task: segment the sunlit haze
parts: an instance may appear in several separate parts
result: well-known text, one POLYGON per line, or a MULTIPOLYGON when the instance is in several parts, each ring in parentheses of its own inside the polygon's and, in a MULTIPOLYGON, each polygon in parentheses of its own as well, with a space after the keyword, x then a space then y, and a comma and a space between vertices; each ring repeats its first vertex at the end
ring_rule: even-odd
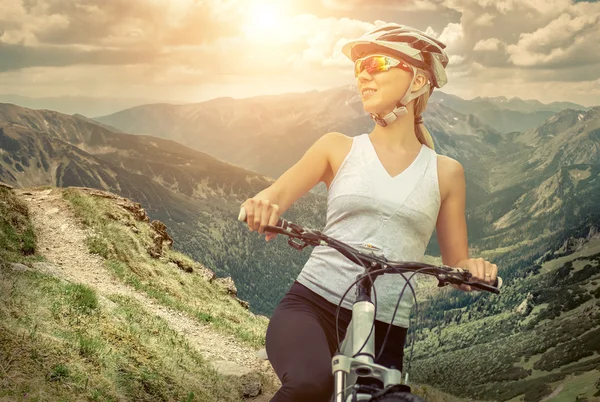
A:
POLYGON ((247 37, 266 40, 270 37, 279 35, 281 32, 286 30, 286 20, 290 17, 285 14, 282 6, 284 3, 280 1, 249 0, 245 5, 245 22, 242 28, 247 37))
POLYGON ((267 94, 307 91, 354 84, 351 62, 341 54, 341 46, 348 40, 383 22, 394 22, 410 25, 428 32, 446 43, 451 60, 448 70, 449 82, 443 91, 469 99, 479 96, 503 96, 544 101, 571 101, 588 106, 600 104, 600 5, 597 1, 543 0, 520 1, 456 0, 92 0, 81 2, 50 0, 29 1, 3 0, 0 12, 0 93, 36 97, 75 96, 130 98, 179 102, 195 102, 223 96, 238 98, 267 94))

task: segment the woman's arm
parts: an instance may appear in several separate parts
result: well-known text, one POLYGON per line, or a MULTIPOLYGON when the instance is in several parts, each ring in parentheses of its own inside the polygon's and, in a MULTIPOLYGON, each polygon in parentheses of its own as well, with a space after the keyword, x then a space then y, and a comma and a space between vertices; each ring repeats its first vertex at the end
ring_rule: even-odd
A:
POLYGON ((322 181, 327 171, 330 167, 330 152, 340 143, 340 137, 344 137, 342 133, 332 132, 326 134, 321 137, 308 149, 300 160, 285 172, 268 188, 264 190, 267 194, 273 194, 279 206, 280 212, 283 213, 298 199, 310 190, 317 184, 322 181))
POLYGON ((278 178, 273 184, 242 204, 246 210, 249 229, 263 233, 264 228, 267 224, 274 225, 279 217, 298 199, 322 180, 330 168, 330 158, 331 150, 338 146, 346 138, 342 133, 332 132, 322 136, 307 150, 301 159, 278 178))
MULTIPOLYGON (((465 216, 466 200, 466 186, 464 170, 459 162, 450 158, 445 158, 440 179, 444 181, 449 190, 441 205, 436 226, 438 241, 442 255, 442 262, 447 265, 466 269, 473 275, 471 279, 491 284, 495 282, 497 275, 497 266, 481 258, 469 258, 466 220, 465 216)), ((457 289, 470 291, 472 287, 463 285, 457 289)))
POLYGON ((444 158, 443 165, 440 170, 440 180, 444 181, 444 187, 448 189, 446 196, 442 201, 438 215, 436 226, 437 237, 442 257, 442 262, 447 265, 452 266, 463 260, 469 259, 466 220, 465 216, 466 200, 466 187, 464 170, 461 164, 456 160, 449 158, 444 158))

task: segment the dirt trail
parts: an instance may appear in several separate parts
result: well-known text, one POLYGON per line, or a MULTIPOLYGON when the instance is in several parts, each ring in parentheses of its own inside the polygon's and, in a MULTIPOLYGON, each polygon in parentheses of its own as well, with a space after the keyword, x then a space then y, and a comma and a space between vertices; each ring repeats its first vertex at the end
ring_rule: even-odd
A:
MULTIPOLYGON (((233 362, 249 371, 268 373, 270 377, 275 376, 268 362, 259 360, 256 356, 256 350, 239 344, 233 337, 214 330, 207 325, 203 325, 179 312, 159 304, 143 294, 115 279, 104 265, 102 257, 89 253, 85 240, 89 233, 77 220, 68 203, 62 198, 60 190, 55 189, 37 190, 25 190, 18 190, 17 193, 28 205, 37 236, 39 253, 58 268, 50 272, 72 282, 85 284, 95 289, 102 298, 114 294, 128 296, 140 303, 147 312, 161 317, 167 321, 170 327, 186 337, 184 338, 210 362, 223 361, 233 362)), ((265 402, 269 400, 269 395, 263 394, 252 401, 265 402)))
POLYGON ((562 390, 563 389, 563 385, 561 384, 549 395, 541 400, 540 402, 544 402, 549 400, 553 398, 559 394, 562 390))

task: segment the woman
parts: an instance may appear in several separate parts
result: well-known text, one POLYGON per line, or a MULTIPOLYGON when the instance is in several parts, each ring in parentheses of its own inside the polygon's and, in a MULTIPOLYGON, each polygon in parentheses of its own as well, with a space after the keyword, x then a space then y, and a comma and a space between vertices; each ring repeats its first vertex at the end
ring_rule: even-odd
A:
MULTIPOLYGON (((299 198, 319 182, 324 182, 328 189, 326 234, 357 247, 364 246, 380 251, 391 260, 421 261, 435 226, 444 264, 468 269, 476 280, 492 284, 496 280, 497 266, 485 260, 469 258, 465 214, 465 181, 463 168, 456 160, 436 154, 431 137, 423 125, 421 117, 432 89, 446 84, 445 67, 448 61, 443 44, 416 29, 395 24, 385 24, 344 45, 343 51, 355 64, 355 74, 364 109, 377 122, 372 132, 352 138, 339 133, 327 133, 314 143, 300 160, 268 188, 243 203, 249 228, 262 234, 266 225, 274 225, 279 217, 299 198)), ((342 295, 363 269, 329 247, 316 247, 297 279, 274 312, 267 330, 266 349, 272 365, 283 385, 271 401, 328 401, 332 393, 331 358, 336 349, 335 312, 342 295)), ((378 364, 402 370, 403 351, 412 301, 411 291, 405 293, 392 323, 392 312, 405 281, 400 275, 383 275, 375 282, 377 313, 375 328, 377 354, 389 323, 393 324, 390 339, 378 364)), ((350 321, 353 296, 351 291, 342 304, 339 327, 344 331, 350 321)), ((270 241, 275 235, 268 233, 265 240, 270 241)))

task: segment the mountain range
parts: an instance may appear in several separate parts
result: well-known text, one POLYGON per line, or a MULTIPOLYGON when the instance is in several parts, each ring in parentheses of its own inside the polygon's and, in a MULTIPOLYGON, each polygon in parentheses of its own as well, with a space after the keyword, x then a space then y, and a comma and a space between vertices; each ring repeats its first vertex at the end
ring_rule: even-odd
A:
MULTIPOLYGON (((81 185, 120 191, 122 195, 138 200, 161 219, 174 220, 186 235, 178 241, 198 257, 200 237, 210 245, 215 239, 200 232, 189 223, 197 219, 198 211, 223 204, 233 216, 240 203, 272 182, 267 176, 276 177, 296 161, 319 136, 328 131, 340 131, 352 136, 369 131, 374 122, 356 105, 354 92, 345 87, 327 91, 241 99, 222 98, 203 103, 179 106, 158 104, 136 107, 96 121, 78 115, 68 116, 52 111, 35 111, 5 104, 0 110, 5 142, 0 174, 10 183, 34 184, 81 185), (180 145, 178 141, 191 147, 204 149, 205 154, 180 145), (59 158, 50 169, 48 158, 59 158), (56 147, 62 154, 46 153, 56 147), (155 136, 125 134, 146 132, 155 136), (262 173, 257 175, 243 169, 262 173)), ((473 114, 463 114, 439 102, 432 102, 428 107, 424 122, 434 137, 437 152, 458 160, 465 167, 467 183, 467 210, 469 239, 474 251, 530 241, 542 248, 549 237, 558 231, 583 223, 587 212, 595 212, 593 196, 598 191, 595 179, 598 151, 599 108, 584 110, 564 109, 533 130, 503 134, 483 122, 473 114), (564 193, 559 209, 547 200, 564 193)), ((245 271, 231 260, 211 267, 219 274, 230 273, 245 271)), ((222 245, 201 256, 209 265, 223 259, 222 245)), ((324 218, 324 208, 315 207, 316 215, 304 218, 321 226, 324 218)), ((249 295, 242 284, 239 292, 255 306, 263 304, 261 297, 249 295)), ((440 255, 434 235, 427 250, 428 254, 440 255)), ((291 271, 284 270, 287 282, 298 272, 300 259, 291 271)), ((310 205, 323 205, 325 198, 312 195, 310 205)), ((223 228, 224 223, 218 220, 213 226, 223 228)), ((569 105, 553 104, 555 108, 569 105)))
MULTIPOLYGON (((152 217, 168 224, 176 240, 176 247, 212 267, 217 274, 223 276, 231 275, 237 282, 240 296, 249 301, 255 310, 267 315, 284 291, 284 284, 290 284, 306 256, 287 248, 263 247, 260 238, 236 221, 241 203, 272 183, 272 179, 229 164, 171 141, 158 138, 113 132, 80 116, 70 116, 47 110, 36 111, 9 104, 0 104, 0 180, 18 186, 79 186, 108 190, 141 203, 152 217), (283 285, 275 287, 263 278, 269 278, 283 285)), ((320 225, 324 219, 324 200, 319 196, 308 194, 290 209, 290 217, 304 216, 305 223, 320 225)))
MULTIPOLYGON (((289 160, 298 160, 313 142, 327 131, 337 131, 353 136, 370 131, 374 122, 365 114, 355 88, 342 87, 323 91, 314 91, 298 94, 264 96, 244 99, 220 98, 205 102, 185 105, 151 104, 128 109, 94 119, 129 133, 150 135, 174 140, 192 148, 204 151, 221 159, 272 177, 278 177, 290 165, 289 160), (237 149, 233 153, 231 144, 237 144, 237 149)), ((507 131, 520 131, 524 121, 531 121, 526 127, 531 128, 542 123, 553 114, 568 107, 584 110, 583 106, 567 103, 554 103, 547 106, 534 101, 518 101, 514 99, 505 103, 495 100, 465 101, 458 97, 435 92, 424 116, 426 127, 455 136, 462 136, 485 131, 493 135, 507 132, 505 125, 497 125, 496 117, 490 118, 486 113, 495 113, 511 124, 518 124, 507 131), (527 113, 514 110, 519 102, 528 105, 527 113), (520 112, 524 116, 513 116, 520 112)))
POLYGON ((48 109, 67 114, 78 114, 90 117, 103 115, 117 112, 121 110, 145 104, 158 102, 159 100, 155 99, 141 98, 126 98, 120 97, 116 98, 106 97, 80 96, 62 96, 40 97, 34 97, 12 94, 0 94, 0 102, 5 103, 10 103, 33 109, 48 109))
POLYGON ((430 102, 443 104, 455 110, 465 114, 474 114, 487 124, 504 133, 516 131, 525 131, 536 127, 555 113, 566 109, 587 110, 587 107, 570 102, 553 102, 549 104, 544 104, 537 100, 523 100, 519 98, 495 97, 477 97, 470 100, 465 100, 459 97, 439 91, 435 91, 430 98, 430 102))
MULTIPOLYGON (((490 235, 494 242, 505 235, 506 242, 514 242, 513 231, 519 231, 518 238, 529 232, 510 228, 509 222, 527 221, 530 213, 535 213, 531 225, 538 226, 538 219, 545 219, 553 210, 539 200, 546 196, 549 188, 563 188, 574 200, 567 203, 565 210, 586 211, 593 207, 585 182, 575 190, 571 191, 576 182, 566 178, 579 177, 579 171, 592 173, 598 158, 598 144, 596 130, 598 126, 598 108, 587 108, 576 104, 555 102, 546 106, 536 101, 500 98, 478 98, 470 102, 444 93, 433 96, 424 117, 426 126, 433 135, 437 152, 455 158, 465 166, 467 183, 467 207, 470 241, 475 243, 490 235), (541 112, 553 114, 535 128, 522 132, 503 133, 486 123, 477 113, 487 110, 514 112, 518 107, 533 113, 541 112), (522 203, 531 204, 528 209, 518 208, 522 203)), ((327 131, 339 131, 352 136, 370 131, 374 122, 356 105, 356 92, 347 88, 336 88, 328 91, 280 96, 269 96, 238 100, 225 98, 191 105, 145 105, 97 119, 103 123, 127 132, 149 134, 174 140, 207 152, 229 162, 276 178, 304 153, 317 138, 327 131)), ((552 214, 552 227, 556 227, 565 217, 552 214)), ((427 251, 436 253, 436 239, 427 251)))
MULTIPOLYGON (((596 295, 600 278, 594 240, 600 223, 600 107, 588 108, 555 102, 545 111, 535 102, 512 99, 477 99, 470 101, 434 97, 426 110, 425 123, 434 138, 436 152, 454 158, 464 166, 467 183, 467 222, 471 257, 482 256, 499 265, 506 287, 498 300, 486 295, 426 291, 429 296, 422 300, 422 332, 411 331, 416 338, 415 375, 420 381, 441 384, 444 390, 473 398, 507 400, 525 394, 524 400, 538 400, 582 373, 597 374, 599 347, 587 338, 595 336, 600 308, 596 295), (497 110, 510 114, 524 102, 529 113, 551 113, 531 129, 506 131, 492 126, 480 110, 497 110), (451 368, 455 358, 481 370, 469 387, 457 387, 461 379, 435 368, 438 361, 451 368), (584 255, 575 254, 584 243, 591 251, 584 255), (519 346, 513 353, 503 338, 519 346), (494 365, 481 366, 492 358, 494 365), (516 312, 521 304, 526 314, 516 312), (573 347, 583 352, 572 355, 573 347)), ((327 91, 241 99, 222 98, 191 105, 154 104, 137 107, 95 120, 76 115, 70 116, 47 110, 37 111, 0 103, 0 179, 14 185, 87 186, 109 190, 140 202, 152 216, 166 222, 178 246, 221 276, 232 275, 241 297, 250 301, 251 310, 268 316, 309 255, 309 250, 299 253, 286 246, 281 236, 267 246, 235 220, 240 202, 272 183, 272 179, 291 166, 320 135, 333 130, 352 136, 372 130, 373 122, 357 105, 355 92, 343 87, 327 91)), ((285 217, 306 226, 320 228, 324 225, 325 198, 316 194, 307 194, 285 217)), ((432 258, 440 256, 435 234, 425 252, 432 258)))

